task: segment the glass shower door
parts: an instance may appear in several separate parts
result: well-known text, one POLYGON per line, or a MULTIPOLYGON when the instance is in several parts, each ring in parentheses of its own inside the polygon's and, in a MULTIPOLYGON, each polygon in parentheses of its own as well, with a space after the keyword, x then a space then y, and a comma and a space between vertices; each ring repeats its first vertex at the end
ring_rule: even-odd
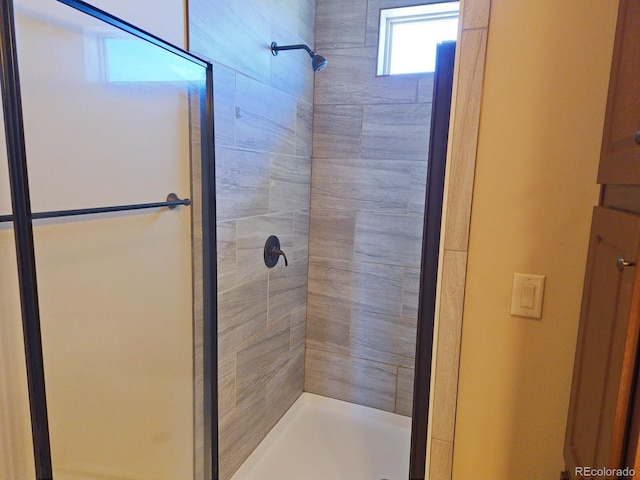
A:
MULTIPOLYGON (((29 410, 29 400, 27 388, 27 379, 21 320, 18 274, 13 227, 7 223, 0 223, 0 479, 30 479, 35 477, 29 410)), ((11 211, 11 203, 7 163, 5 131, 2 118, 0 118, 0 215, 11 211)))
MULTIPOLYGON (((14 3, 16 35, 33 230, 51 458, 54 479, 176 479, 205 478, 205 427, 204 398, 205 310, 213 311, 205 299, 212 270, 203 265, 213 256, 203 248, 202 213, 211 218, 214 207, 202 204, 201 161, 211 153, 200 148, 200 125, 205 124, 210 66, 115 26, 58 2, 47 0, 19 0, 14 3), (69 211, 158 203, 177 198, 192 199, 192 204, 76 215, 69 211), (62 212, 58 217, 37 219, 41 212, 62 212)), ((11 211, 3 194, 0 213, 11 211)))

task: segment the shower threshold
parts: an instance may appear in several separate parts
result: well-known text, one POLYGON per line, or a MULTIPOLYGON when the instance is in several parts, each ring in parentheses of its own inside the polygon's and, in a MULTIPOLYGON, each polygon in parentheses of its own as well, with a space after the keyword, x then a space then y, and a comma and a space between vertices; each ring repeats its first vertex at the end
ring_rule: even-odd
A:
POLYGON ((381 480, 404 480, 408 479, 411 418, 304 392, 234 475, 231 480, 381 480))

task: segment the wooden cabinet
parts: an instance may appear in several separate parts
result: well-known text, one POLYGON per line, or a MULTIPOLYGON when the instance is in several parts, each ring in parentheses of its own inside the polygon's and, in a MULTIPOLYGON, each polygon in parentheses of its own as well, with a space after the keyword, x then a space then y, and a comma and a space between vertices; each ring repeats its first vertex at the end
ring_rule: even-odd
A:
POLYGON ((605 468, 616 469, 624 466, 627 428, 631 402, 638 340, 640 293, 637 269, 631 264, 636 262, 640 245, 640 216, 608 209, 597 207, 594 211, 582 306, 564 454, 567 470, 571 478, 581 478, 580 473, 585 468, 605 468))
POLYGON ((621 0, 620 2, 614 47, 601 154, 598 176, 598 184, 640 184, 640 0, 621 0))
POLYGON ((620 0, 598 178, 602 187, 601 204, 594 210, 585 279, 564 450, 566 470, 560 478, 570 480, 586 478, 609 479, 625 478, 624 467, 632 467, 640 476, 640 382, 638 348, 640 325, 640 268, 635 266, 639 262, 640 240, 640 0, 620 0))

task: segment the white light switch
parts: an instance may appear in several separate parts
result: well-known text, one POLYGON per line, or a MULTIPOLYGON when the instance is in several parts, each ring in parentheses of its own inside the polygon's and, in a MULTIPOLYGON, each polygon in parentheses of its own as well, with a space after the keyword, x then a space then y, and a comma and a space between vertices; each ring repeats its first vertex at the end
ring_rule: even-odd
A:
POLYGON ((522 316, 532 318, 541 318, 544 289, 545 276, 537 275, 514 273, 511 307, 511 315, 522 316))
POLYGON ((529 284, 525 284, 521 286, 520 307, 526 309, 533 309, 535 305, 536 286, 529 284))

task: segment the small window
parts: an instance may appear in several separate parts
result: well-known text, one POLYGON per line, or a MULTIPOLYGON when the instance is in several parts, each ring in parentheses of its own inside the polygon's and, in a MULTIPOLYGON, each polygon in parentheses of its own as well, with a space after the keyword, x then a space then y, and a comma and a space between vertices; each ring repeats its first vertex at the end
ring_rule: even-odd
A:
POLYGON ((459 1, 454 2, 438 3, 417 6, 387 9, 382 9, 380 15, 380 26, 377 75, 387 75, 431 72, 435 71, 435 63, 436 45, 444 41, 456 40, 458 31, 459 1))

